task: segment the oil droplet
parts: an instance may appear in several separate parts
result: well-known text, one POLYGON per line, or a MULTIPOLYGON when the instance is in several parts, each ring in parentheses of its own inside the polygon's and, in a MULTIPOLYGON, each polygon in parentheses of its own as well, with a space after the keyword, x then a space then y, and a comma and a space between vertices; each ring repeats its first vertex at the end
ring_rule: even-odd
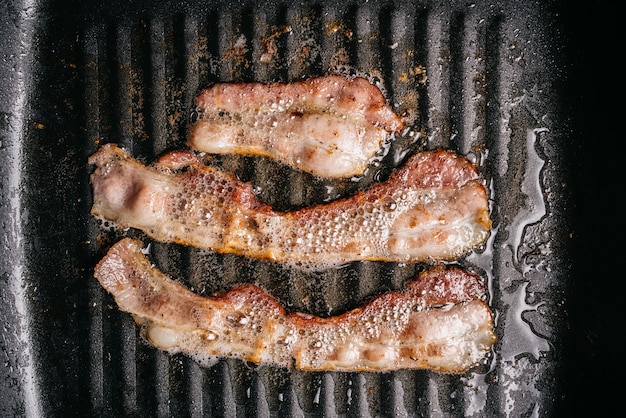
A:
POLYGON ((205 333, 205 339, 209 341, 214 341, 218 339, 218 334, 210 330, 207 330, 205 333))
POLYGON ((238 327, 245 325, 249 323, 249 319, 244 313, 240 312, 235 312, 226 316, 226 319, 229 324, 233 326, 238 327))
POLYGON ((387 212, 392 212, 397 209, 397 204, 394 200, 390 200, 384 204, 383 209, 387 212))
POLYGON ((314 349, 318 349, 322 347, 322 342, 318 340, 316 340, 312 342, 311 341, 310 348, 314 349))

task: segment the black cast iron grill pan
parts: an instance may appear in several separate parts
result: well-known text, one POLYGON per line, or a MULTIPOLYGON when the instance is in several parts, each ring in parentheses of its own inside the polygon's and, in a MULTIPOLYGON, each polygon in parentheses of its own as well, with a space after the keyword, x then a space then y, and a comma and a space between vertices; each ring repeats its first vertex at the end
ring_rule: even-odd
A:
POLYGON ((14 99, 3 104, 2 172, 2 252, 0 273, 3 371, 0 377, 0 415, 99 416, 549 416, 562 390, 554 377, 563 365, 557 348, 562 342, 562 306, 568 275, 566 236, 562 116, 554 87, 556 64, 550 8, 538 1, 493 5, 486 2, 357 2, 338 5, 321 2, 201 2, 34 4, 14 1, 1 10, 16 32, 5 28, 3 48, 14 52, 14 67, 1 74, 12 82, 2 97, 14 99), (393 141, 387 153, 362 178, 330 181, 299 173, 262 157, 216 156, 211 162, 256 185, 260 198, 280 210, 288 210, 347 195, 385 178, 411 153, 440 147, 453 149, 475 160, 491 191, 494 229, 489 242, 456 263, 481 273, 488 281, 499 341, 485 363, 460 376, 406 370, 386 373, 302 372, 227 360, 205 369, 184 356, 164 354, 143 342, 131 317, 118 311, 113 300, 92 277, 94 266, 112 244, 124 236, 135 236, 150 244, 151 258, 160 269, 207 296, 241 282, 259 283, 288 308, 324 316, 342 313, 389 289, 398 289, 425 265, 363 262, 321 271, 299 271, 276 264, 150 241, 138 231, 109 230, 90 216, 91 194, 87 157, 104 143, 115 142, 148 164, 165 151, 182 147, 194 117, 193 97, 202 88, 219 81, 290 81, 332 71, 369 76, 381 84, 390 103, 410 121, 410 129, 393 141))

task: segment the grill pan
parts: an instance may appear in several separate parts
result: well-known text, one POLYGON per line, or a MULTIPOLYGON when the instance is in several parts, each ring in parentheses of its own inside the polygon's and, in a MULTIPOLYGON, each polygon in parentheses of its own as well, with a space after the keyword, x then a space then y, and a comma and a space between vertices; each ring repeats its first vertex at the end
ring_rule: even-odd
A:
MULTIPOLYGON (((0 4, 3 85, 0 91, 0 293, 0 416, 268 416, 287 417, 556 416, 577 406, 571 367, 578 353, 569 311, 578 297, 573 286, 574 224, 571 165, 573 124, 565 104, 566 58, 558 4, 535 1, 488 2, 440 1, 288 2, 139 1, 79 2, 14 0, 0 4), (361 178, 329 182, 291 170, 264 158, 217 156, 213 163, 256 185, 260 198, 280 210, 289 210, 351 194, 387 177, 410 153, 444 146, 475 159, 489 186, 495 228, 488 243, 457 262, 482 274, 488 281, 499 341, 485 363, 460 376, 414 370, 382 373, 302 372, 227 360, 205 369, 183 355, 168 355, 143 343, 130 316, 119 312, 113 300, 92 277, 94 266, 110 246, 124 235, 147 239, 136 231, 107 230, 89 215, 91 195, 87 157, 103 144, 114 141, 148 164, 165 151, 183 146, 193 114, 193 98, 199 89, 218 81, 286 81, 323 74, 329 70, 368 75, 380 82, 390 103, 410 120, 411 129, 394 140, 385 156, 361 178)), ((389 289, 398 289, 423 266, 392 263, 361 262, 323 271, 303 271, 231 255, 219 255, 171 244, 151 243, 151 259, 164 271, 206 296, 242 281, 260 284, 290 309, 326 316, 344 312, 389 289)))

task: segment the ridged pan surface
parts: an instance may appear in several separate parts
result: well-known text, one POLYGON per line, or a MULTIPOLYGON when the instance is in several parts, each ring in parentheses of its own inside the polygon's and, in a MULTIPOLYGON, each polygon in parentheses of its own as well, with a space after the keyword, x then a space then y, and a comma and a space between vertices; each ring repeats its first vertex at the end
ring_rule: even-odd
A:
MULTIPOLYGON (((487 2, 369 1, 340 4, 311 2, 105 2, 101 4, 8 2, 1 15, 9 21, 2 33, 15 65, 1 74, 8 81, 1 116, 0 158, 2 165, 0 288, 2 292, 0 351, 5 368, 0 369, 0 416, 276 416, 329 417, 550 416, 561 393, 557 376, 561 365, 563 310, 569 270, 565 208, 562 112, 553 84, 558 72, 550 9, 541 1, 487 2), (481 273, 489 282, 489 303, 495 313, 498 342, 484 364, 462 375, 406 370, 383 373, 308 372, 223 360, 206 369, 183 355, 168 355, 144 343, 132 318, 121 311, 93 277, 93 267, 113 243, 127 235, 150 241, 138 231, 107 230, 89 214, 92 201, 87 158, 104 143, 115 142, 149 165, 164 151, 183 147, 194 116, 193 98, 200 89, 219 81, 291 81, 331 71, 365 75, 379 83, 392 107, 409 119, 409 129, 394 140, 384 157, 361 178, 329 181, 302 174, 263 157, 217 156, 212 162, 254 185, 261 199, 279 210, 289 210, 349 195, 387 177, 410 153, 442 147, 455 150, 475 161, 488 184, 494 227, 488 243, 455 263, 481 273)), ((425 266, 363 261, 320 271, 299 270, 233 255, 222 255, 171 244, 150 242, 150 258, 160 269, 206 296, 241 282, 257 283, 270 292, 288 309, 328 316, 349 310, 389 289, 398 289, 425 266)))

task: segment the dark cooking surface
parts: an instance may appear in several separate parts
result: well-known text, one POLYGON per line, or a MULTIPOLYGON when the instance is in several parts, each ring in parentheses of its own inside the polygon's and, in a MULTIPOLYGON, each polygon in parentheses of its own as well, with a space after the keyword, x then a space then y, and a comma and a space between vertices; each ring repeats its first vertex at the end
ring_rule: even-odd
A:
MULTIPOLYGON (((0 106, 0 416, 94 416, 552 416, 582 405, 577 377, 599 377, 584 363, 580 374, 573 372, 577 356, 596 335, 588 331, 592 323, 572 305, 584 300, 575 286, 574 258, 584 252, 576 247, 575 213, 574 185, 582 177, 567 167, 583 153, 576 143, 579 109, 569 103, 578 97, 562 87, 573 84, 565 61, 575 50, 562 44, 582 37, 564 37, 565 25, 553 4, 539 1, 489 2, 354 2, 339 6, 310 2, 154 2, 33 2, 25 0, 0 4, 0 47, 2 51, 0 106), (303 206, 362 188, 388 174, 406 152, 445 146, 476 158, 490 185, 495 229, 487 245, 460 261, 489 278, 499 340, 488 363, 463 375, 444 375, 422 371, 383 373, 313 373, 254 366, 230 359, 205 370, 181 355, 167 355, 143 344, 130 317, 120 311, 92 277, 92 268, 112 243, 124 235, 144 237, 136 231, 104 231, 89 214, 91 196, 86 159, 103 142, 117 142, 148 163, 164 150, 183 146, 195 92, 212 81, 283 80, 322 74, 331 66, 364 71, 380 79, 391 102, 410 115, 415 141, 408 134, 393 145, 382 166, 357 182, 329 183, 293 172, 270 161, 236 157, 219 157, 215 163, 256 184, 263 199, 281 209, 303 206), (584 326, 582 339, 574 332, 584 326)), ((161 269, 207 295, 242 280, 261 284, 290 308, 327 316, 346 310, 389 288, 397 288, 422 266, 358 262, 334 271, 296 272, 273 264, 201 252, 179 246, 152 243, 150 256, 161 269)), ((581 359, 598 360, 591 353, 581 359)))

